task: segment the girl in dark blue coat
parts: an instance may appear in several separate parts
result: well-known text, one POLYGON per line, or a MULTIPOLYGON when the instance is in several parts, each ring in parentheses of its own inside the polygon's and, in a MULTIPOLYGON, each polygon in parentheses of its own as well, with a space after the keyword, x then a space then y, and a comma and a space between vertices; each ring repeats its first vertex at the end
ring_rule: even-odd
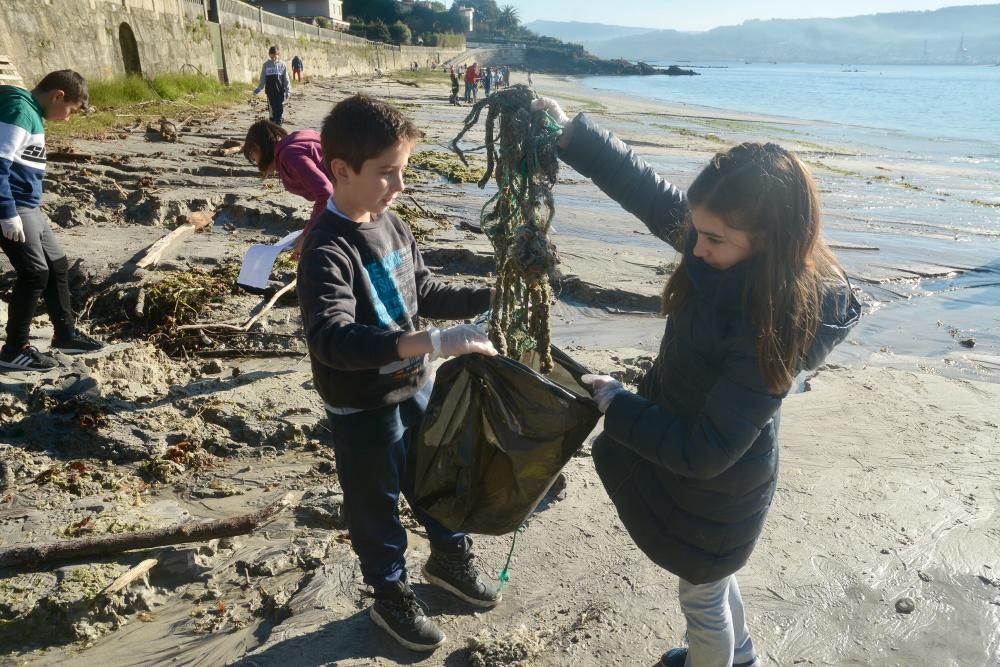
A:
POLYGON ((740 593, 734 574, 747 562, 760 535, 777 483, 779 407, 799 371, 815 369, 860 317, 860 307, 839 264, 820 236, 820 208, 815 184, 805 165, 794 155, 774 144, 745 143, 716 155, 684 193, 666 181, 619 140, 581 114, 572 123, 553 100, 542 98, 534 103, 564 125, 559 156, 643 222, 656 235, 682 253, 682 261, 664 288, 663 310, 667 320, 658 358, 634 395, 609 376, 585 376, 605 417, 604 430, 593 446, 594 465, 629 534, 650 559, 679 577, 679 601, 687 622, 688 647, 669 650, 658 664, 668 667, 755 667, 761 665, 746 627, 740 593))

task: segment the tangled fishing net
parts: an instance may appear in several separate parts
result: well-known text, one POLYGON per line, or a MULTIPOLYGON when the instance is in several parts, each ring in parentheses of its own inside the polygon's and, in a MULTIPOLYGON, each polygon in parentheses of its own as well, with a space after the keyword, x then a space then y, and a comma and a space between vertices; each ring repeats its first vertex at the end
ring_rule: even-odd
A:
POLYGON ((485 205, 481 218, 482 228, 494 247, 497 267, 496 296, 490 316, 490 338, 499 353, 516 358, 533 349, 540 355, 543 374, 552 371, 550 317, 551 289, 548 275, 557 263, 554 246, 548 236, 554 211, 552 188, 558 177, 557 141, 562 129, 546 112, 529 109, 535 94, 527 86, 517 85, 499 91, 477 103, 466 118, 463 129, 452 142, 451 147, 465 163, 465 157, 457 142, 476 124, 483 110, 487 108, 485 146, 487 163, 486 172, 478 184, 482 189, 494 176, 499 190, 485 205))

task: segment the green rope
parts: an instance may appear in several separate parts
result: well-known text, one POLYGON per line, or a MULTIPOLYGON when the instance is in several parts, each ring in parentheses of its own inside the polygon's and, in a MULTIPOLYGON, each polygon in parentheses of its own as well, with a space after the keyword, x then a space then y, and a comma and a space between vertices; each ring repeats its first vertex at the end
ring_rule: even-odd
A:
POLYGON ((512 536, 512 540, 510 549, 508 553, 504 567, 498 574, 498 578, 499 582, 498 591, 502 591, 509 580, 509 568, 516 542, 517 535, 526 529, 526 523, 522 523, 514 532, 512 536))
POLYGON ((530 107, 535 95, 528 86, 518 85, 500 91, 478 102, 467 116, 464 127, 450 144, 463 163, 468 163, 458 141, 477 123, 483 111, 487 110, 485 146, 487 166, 479 185, 482 189, 494 178, 499 190, 486 203, 481 212, 481 228, 494 248, 497 266, 496 297, 490 316, 490 337, 499 352, 516 358, 533 349, 539 353, 542 373, 552 372, 550 306, 553 298, 548 278, 557 263, 555 248, 548 237, 554 210, 552 189, 558 178, 557 140, 562 127, 543 111, 532 111, 530 107))

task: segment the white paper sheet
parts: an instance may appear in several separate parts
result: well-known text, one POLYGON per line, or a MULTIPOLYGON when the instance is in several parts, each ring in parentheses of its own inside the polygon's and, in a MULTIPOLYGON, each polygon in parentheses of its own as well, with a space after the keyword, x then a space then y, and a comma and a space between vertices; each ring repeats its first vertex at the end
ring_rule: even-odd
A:
POLYGON ((268 287, 268 281, 277 258, 282 252, 291 248, 297 238, 301 235, 302 231, 300 230, 288 234, 273 245, 256 244, 251 246, 247 251, 244 257, 240 273, 236 282, 245 286, 263 289, 268 287))

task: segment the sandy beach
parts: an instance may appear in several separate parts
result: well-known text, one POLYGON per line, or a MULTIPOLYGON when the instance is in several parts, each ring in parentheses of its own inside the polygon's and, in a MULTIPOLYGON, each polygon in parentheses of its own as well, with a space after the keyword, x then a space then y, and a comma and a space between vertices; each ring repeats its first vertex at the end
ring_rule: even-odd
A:
MULTIPOLYGON (((263 317, 263 328, 246 335, 167 331, 136 336, 136 299, 164 277, 193 271, 223 276, 253 243, 273 242, 307 220, 310 204, 261 179, 241 155, 213 156, 225 139, 240 139, 261 110, 245 106, 198 119, 176 144, 148 140, 141 127, 106 140, 80 140, 51 151, 44 204, 72 261, 74 288, 94 330, 116 345, 46 375, 0 374, 0 545, 115 533, 243 514, 294 491, 298 506, 251 535, 38 568, 0 568, 0 664, 22 665, 489 665, 649 665, 684 637, 675 577, 653 565, 631 542, 592 467, 587 443, 517 539, 502 603, 495 610, 476 614, 422 582, 419 571, 429 544, 407 509, 410 573, 418 592, 449 641, 429 657, 400 649, 369 621, 360 573, 340 516, 340 496, 320 399, 313 388, 294 291, 263 317), (118 270, 183 216, 200 209, 215 214, 211 233, 188 235, 153 268, 118 282, 118 270), (159 560, 148 576, 109 602, 96 595, 115 578, 150 556, 159 560)), ((996 330, 974 331, 995 303, 952 309, 934 300, 968 293, 931 288, 935 276, 992 281, 1000 233, 986 225, 944 229, 927 222, 873 220, 862 201, 904 194, 921 206, 952 186, 956 198, 977 199, 975 167, 952 165, 947 185, 935 165, 898 160, 845 143, 818 143, 807 122, 657 103, 589 89, 572 80, 535 74, 536 91, 561 101, 569 114, 590 113, 684 188, 717 149, 746 139, 775 140, 800 153, 814 169, 825 200, 827 235, 863 295, 867 316, 845 344, 783 404, 779 488, 760 544, 739 577, 752 634, 766 665, 989 666, 1000 662, 1000 464, 995 453, 1000 430, 1000 358, 996 330), (886 244, 888 228, 913 242, 886 244)), ((634 384, 664 331, 657 298, 679 257, 585 179, 563 165, 555 192, 555 237, 560 259, 552 326, 554 343, 596 372, 617 373, 634 384)), ((489 283, 493 248, 474 228, 492 189, 450 181, 432 168, 414 166, 403 205, 428 265, 447 281, 489 283)), ((447 82, 404 85, 389 78, 312 81, 296 89, 285 116, 289 128, 318 127, 334 102, 358 90, 391 99, 427 133, 415 154, 446 155, 468 109, 449 106, 447 82)), ((243 323, 268 296, 233 290, 198 310, 197 321, 243 323)), ((495 575, 505 564, 512 537, 475 537, 481 567, 495 575)), ((32 333, 45 350, 52 330, 40 316, 32 333)), ((277 287, 295 276, 287 262, 272 275, 277 287)), ((14 275, 0 259, 0 288, 14 275)))

